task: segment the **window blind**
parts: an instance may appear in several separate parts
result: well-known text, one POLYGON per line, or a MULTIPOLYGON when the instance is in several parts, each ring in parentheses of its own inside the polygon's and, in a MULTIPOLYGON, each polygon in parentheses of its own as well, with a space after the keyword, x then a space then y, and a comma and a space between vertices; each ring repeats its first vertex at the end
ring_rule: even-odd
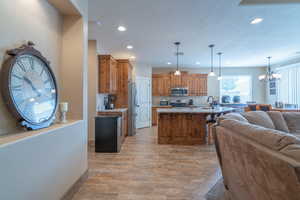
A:
POLYGON ((300 105, 300 63, 294 65, 282 68, 277 70, 277 73, 281 74, 282 78, 278 81, 278 86, 277 90, 278 90, 277 100, 288 104, 295 104, 300 105))

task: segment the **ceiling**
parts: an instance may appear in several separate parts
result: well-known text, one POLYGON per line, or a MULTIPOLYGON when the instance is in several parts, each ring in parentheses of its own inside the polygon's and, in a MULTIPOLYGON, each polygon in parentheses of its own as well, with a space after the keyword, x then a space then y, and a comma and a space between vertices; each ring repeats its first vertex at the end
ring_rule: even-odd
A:
MULTIPOLYGON (((186 67, 210 67, 210 55, 209 44, 216 44, 215 53, 220 51, 224 53, 223 58, 223 66, 245 66, 250 67, 265 66, 267 62, 266 56, 273 56, 272 63, 280 62, 293 57, 300 56, 300 4, 276 4, 244 6, 240 4, 240 0, 141 0, 89 0, 89 39, 96 39, 100 48, 100 53, 112 54, 115 58, 128 58, 133 55, 136 57, 136 62, 158 67, 169 67, 166 63, 171 61, 174 66, 176 62, 174 42, 178 41, 183 42, 179 50, 184 52, 184 56, 180 57, 180 65, 186 67), (251 26, 250 22, 257 17, 264 19, 262 23, 251 26), (122 24, 127 27, 127 32, 118 32, 117 27, 122 24), (126 49, 127 44, 135 47, 131 50, 126 49)), ((259 0, 243 0, 247 3, 259 0)), ((217 55, 214 62, 217 63, 217 55)), ((279 0, 271 0, 276 2, 279 0)))
POLYGON ((241 5, 249 5, 264 4, 279 4, 294 3, 300 3, 300 0, 242 0, 241 3, 241 5))

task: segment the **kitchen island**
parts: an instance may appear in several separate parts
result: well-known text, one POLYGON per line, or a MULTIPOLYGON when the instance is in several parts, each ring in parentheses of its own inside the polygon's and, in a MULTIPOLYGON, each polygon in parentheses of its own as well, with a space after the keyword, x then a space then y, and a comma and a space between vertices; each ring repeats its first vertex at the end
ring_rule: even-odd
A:
POLYGON ((198 145, 206 143, 206 126, 208 121, 214 120, 216 116, 218 116, 222 114, 231 112, 235 110, 234 108, 223 107, 211 108, 204 108, 200 107, 188 108, 185 107, 181 108, 175 108, 159 109, 157 110, 158 116, 158 144, 165 144, 188 145, 198 145))

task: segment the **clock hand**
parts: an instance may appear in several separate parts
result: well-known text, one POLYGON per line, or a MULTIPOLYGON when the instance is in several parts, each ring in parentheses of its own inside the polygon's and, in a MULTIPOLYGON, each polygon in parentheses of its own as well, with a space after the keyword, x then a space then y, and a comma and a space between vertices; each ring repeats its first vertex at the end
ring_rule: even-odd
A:
POLYGON ((30 81, 27 77, 23 77, 24 81, 28 83, 31 87, 33 91, 37 93, 38 97, 42 96, 41 95, 41 94, 34 86, 32 82, 33 81, 30 81))

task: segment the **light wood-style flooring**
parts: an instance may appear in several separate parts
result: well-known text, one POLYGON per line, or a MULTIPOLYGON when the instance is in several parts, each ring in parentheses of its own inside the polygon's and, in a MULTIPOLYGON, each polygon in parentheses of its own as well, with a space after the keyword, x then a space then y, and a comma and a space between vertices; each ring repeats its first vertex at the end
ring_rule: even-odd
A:
POLYGON ((95 153, 93 148, 89 148, 89 177, 74 197, 73 200, 205 200, 205 195, 221 176, 221 174, 214 146, 203 145, 193 146, 161 145, 157 144, 157 128, 140 129, 135 137, 127 137, 120 153, 114 154, 107 154, 95 153))

